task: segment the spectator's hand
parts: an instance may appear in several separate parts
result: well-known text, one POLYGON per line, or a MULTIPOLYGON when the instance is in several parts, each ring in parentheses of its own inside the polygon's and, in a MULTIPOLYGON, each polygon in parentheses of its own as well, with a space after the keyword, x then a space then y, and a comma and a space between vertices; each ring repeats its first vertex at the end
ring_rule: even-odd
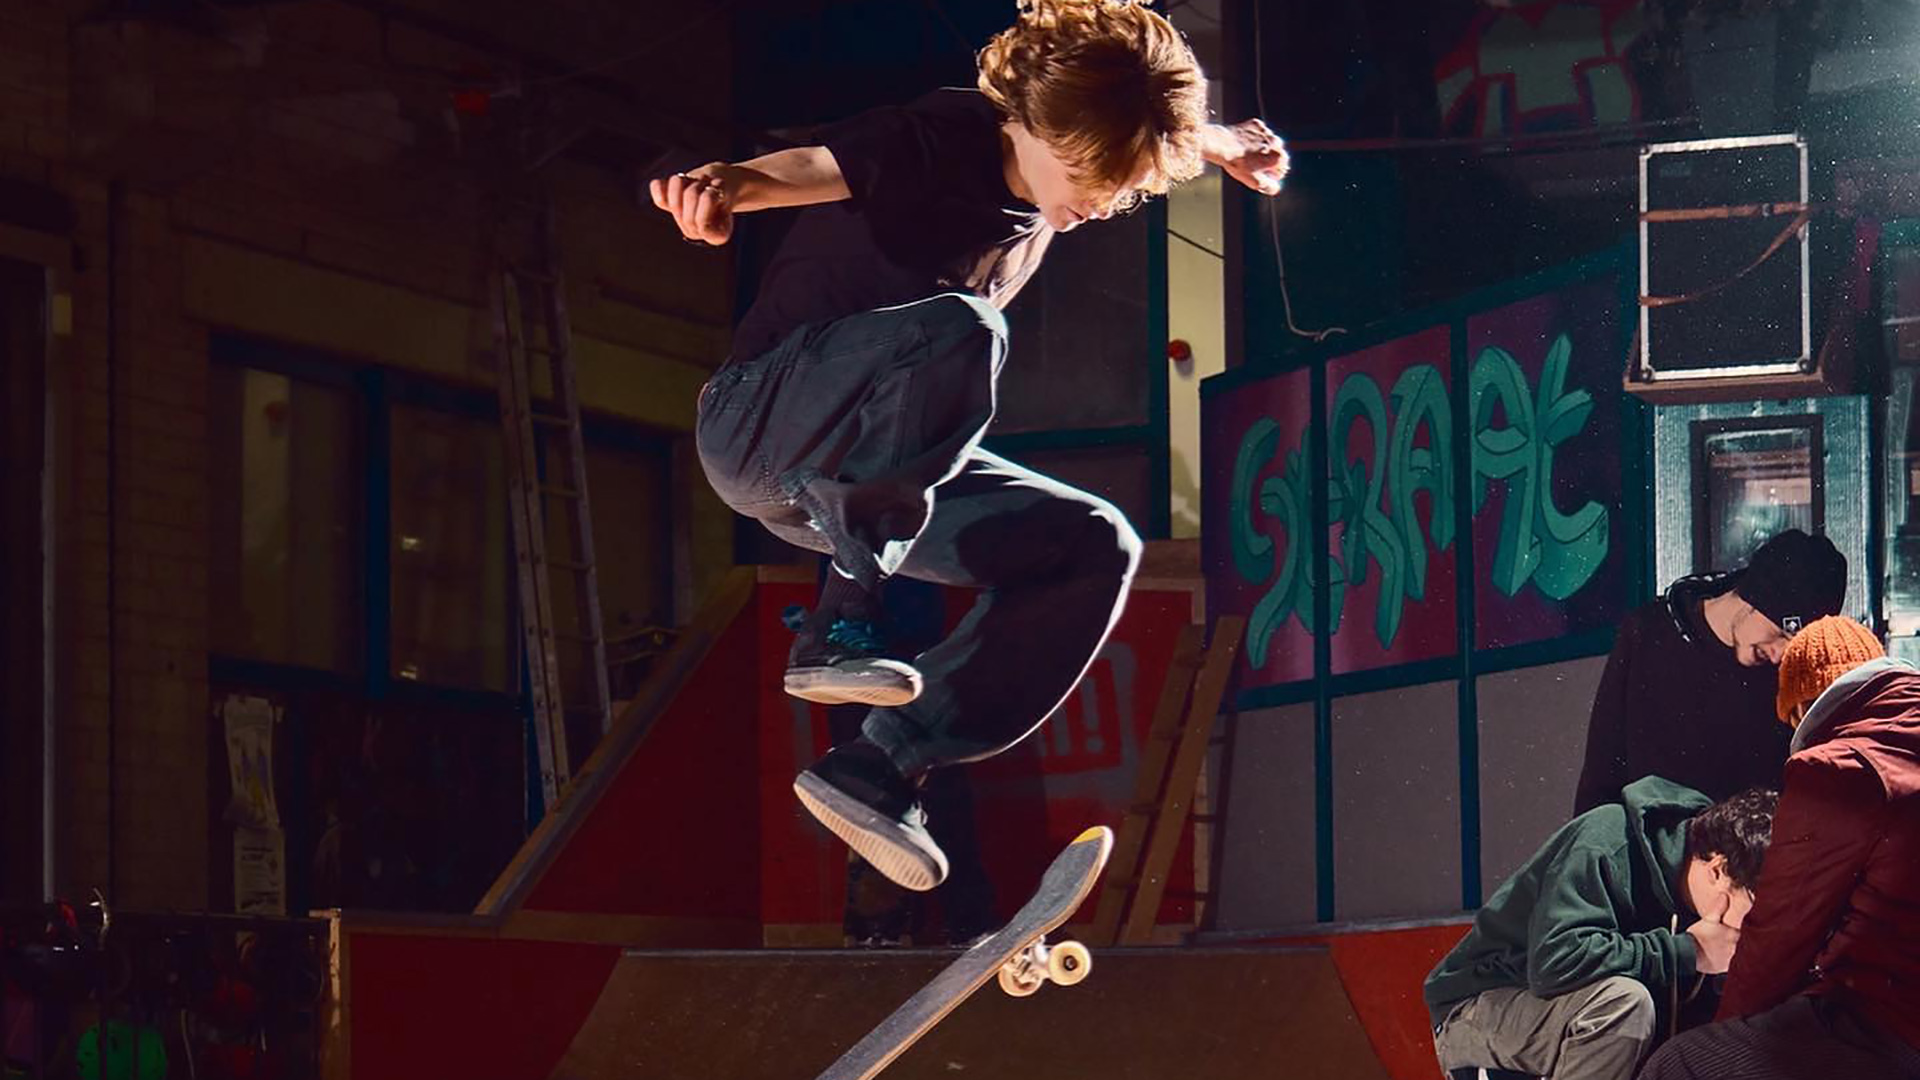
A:
POLYGON ((1724 974, 1728 971, 1740 937, 1740 931, 1717 922, 1702 920, 1689 927, 1686 933, 1695 940, 1697 949, 1696 970, 1699 974, 1712 975, 1724 974))
POLYGON ((656 207, 672 215, 683 236, 689 241, 718 245, 727 243, 733 232, 733 196, 730 167, 721 163, 714 163, 691 171, 649 181, 649 192, 656 207))
POLYGON ((1279 194, 1290 167, 1290 160, 1283 141, 1261 119, 1253 118, 1228 127, 1210 128, 1203 155, 1241 183, 1265 195, 1279 194))

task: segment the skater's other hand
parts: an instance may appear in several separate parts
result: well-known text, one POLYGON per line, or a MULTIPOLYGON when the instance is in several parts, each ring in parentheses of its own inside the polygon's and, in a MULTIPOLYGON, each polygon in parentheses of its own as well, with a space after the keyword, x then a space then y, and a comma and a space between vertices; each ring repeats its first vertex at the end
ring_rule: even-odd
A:
POLYGON ((1696 943, 1696 971, 1701 974, 1710 975, 1724 974, 1728 971, 1740 937, 1740 931, 1717 922, 1702 920, 1690 926, 1686 932, 1696 943))
POLYGON ((1283 141, 1260 119, 1252 118, 1231 126, 1214 126, 1209 130, 1203 155, 1241 183, 1265 195, 1279 194, 1290 168, 1290 159, 1283 141))
POLYGON ((734 196, 730 183, 730 167, 720 162, 687 172, 650 180, 649 192, 656 207, 672 215, 683 236, 689 241, 717 245, 726 244, 732 236, 734 196))

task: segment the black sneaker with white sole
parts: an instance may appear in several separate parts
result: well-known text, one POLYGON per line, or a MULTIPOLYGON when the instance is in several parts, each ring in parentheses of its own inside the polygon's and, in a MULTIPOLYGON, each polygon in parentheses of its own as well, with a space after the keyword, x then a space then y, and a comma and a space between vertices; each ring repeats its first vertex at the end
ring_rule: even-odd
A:
POLYGON ((783 679, 784 689, 791 696, 828 705, 855 704, 874 706, 900 706, 917 699, 923 686, 920 672, 910 664, 884 656, 886 646, 875 622, 835 617, 832 621, 811 619, 802 627, 783 679))
POLYGON ((927 892, 946 879, 949 861, 927 831, 914 784, 899 773, 881 749, 863 740, 857 740, 834 749, 795 778, 794 789, 806 810, 883 875, 905 889, 927 892))

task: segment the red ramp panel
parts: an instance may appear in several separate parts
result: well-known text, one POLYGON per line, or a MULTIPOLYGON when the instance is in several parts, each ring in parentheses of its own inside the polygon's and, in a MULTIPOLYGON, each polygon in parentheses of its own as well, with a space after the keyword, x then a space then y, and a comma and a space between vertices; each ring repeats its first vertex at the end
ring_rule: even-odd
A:
POLYGON ((751 749, 755 744, 755 619, 763 614, 751 601, 724 631, 590 809, 533 888, 523 907, 528 910, 738 921, 757 939, 759 836, 751 749))
POLYGON ((619 946, 504 940, 485 935, 462 936, 395 932, 352 932, 347 971, 346 1024, 351 1080, 417 1080, 424 1077, 484 1077, 490 1080, 537 1080, 549 1074, 588 1016, 619 959, 619 946))
MULTIPOLYGON (((886 1070, 886 1080, 950 1080, 957 1076, 1098 1077, 1102 1080, 1242 1080, 1254 1076, 1294 1080, 1388 1080, 1347 1001, 1330 954, 1321 949, 1097 949, 1090 978, 1075 987, 1047 986, 1032 998, 1012 1000, 990 985, 974 995, 886 1070)), ((555 1080, 593 1080, 655 1076, 692 1080, 810 1080, 955 957, 953 952, 912 950, 855 952, 790 950, 777 952, 631 952, 622 957, 571 1047, 551 1075, 555 1080)))
POLYGON ((1331 927, 1320 933, 1272 938, 1275 943, 1326 947, 1330 952, 1348 997, 1378 1057, 1392 1080, 1433 1080, 1437 1069, 1429 1016, 1421 993, 1424 980, 1435 964, 1459 942, 1471 925, 1470 918, 1433 922, 1331 927))

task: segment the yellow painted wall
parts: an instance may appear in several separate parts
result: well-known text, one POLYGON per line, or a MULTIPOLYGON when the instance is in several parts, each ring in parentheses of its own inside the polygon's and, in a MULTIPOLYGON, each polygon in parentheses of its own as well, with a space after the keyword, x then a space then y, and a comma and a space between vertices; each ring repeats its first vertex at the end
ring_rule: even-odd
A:
MULTIPOLYGON (((1167 237, 1170 336, 1192 345, 1192 359, 1184 364, 1168 364, 1170 425, 1171 538, 1192 539, 1200 534, 1200 435, 1199 382, 1225 369, 1225 325, 1223 265, 1221 259, 1171 235, 1167 237)), ((1206 174, 1169 195, 1168 219, 1170 229, 1216 252, 1222 251, 1221 178, 1215 171, 1206 174)))

